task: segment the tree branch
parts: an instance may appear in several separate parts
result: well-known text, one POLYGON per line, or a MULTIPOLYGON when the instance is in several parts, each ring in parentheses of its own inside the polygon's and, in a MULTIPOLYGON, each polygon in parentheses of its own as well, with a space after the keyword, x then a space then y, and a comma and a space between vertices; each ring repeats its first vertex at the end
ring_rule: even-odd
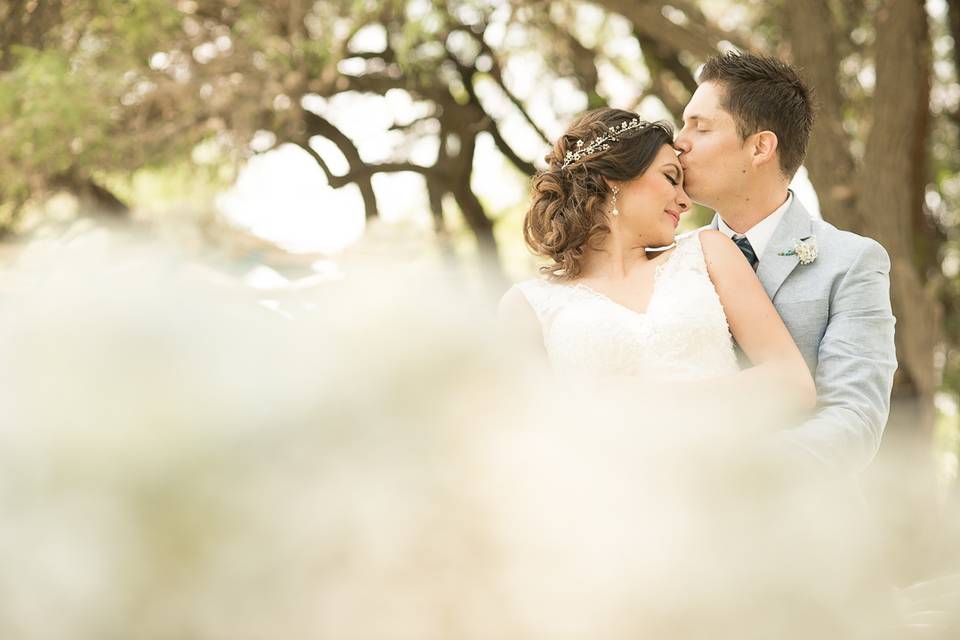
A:
MULTIPOLYGON (((321 136, 330 140, 338 147, 350 166, 350 173, 356 173, 357 178, 349 181, 356 183, 361 192, 365 208, 365 216, 368 220, 379 215, 376 195, 372 186, 371 178, 372 174, 366 171, 367 165, 362 159, 357 148, 350 139, 331 123, 324 118, 304 108, 302 112, 306 131, 306 138, 298 144, 310 153, 309 144, 309 139, 315 135, 321 136)), ((325 163, 321 163, 321 168, 325 170, 328 180, 335 178, 325 163)), ((339 188, 337 179, 330 183, 335 188, 339 188)), ((310 154, 316 159, 320 156, 314 152, 310 154)))
POLYGON ((469 103, 478 113, 480 120, 477 130, 484 130, 491 134, 497 147, 517 168, 528 176, 532 176, 536 171, 536 167, 530 162, 523 159, 515 152, 502 135, 494 118, 487 113, 477 95, 473 79, 477 71, 474 67, 470 67, 462 63, 453 53, 448 51, 449 59, 457 68, 469 97, 469 103))
MULTIPOLYGON (((676 50, 689 52, 699 58, 704 59, 716 54, 722 41, 727 41, 742 49, 750 50, 749 39, 740 34, 723 30, 709 22, 700 11, 683 11, 688 20, 688 25, 678 25, 663 16, 663 8, 666 3, 660 2, 632 0, 598 0, 598 4, 628 19, 636 30, 650 38, 664 43, 676 50)), ((671 2, 670 5, 676 8, 677 3, 671 2)))
POLYGON ((537 170, 534 164, 520 158, 503 137, 493 119, 488 117, 488 125, 486 130, 492 137, 497 147, 506 158, 523 173, 529 176, 533 176, 537 170))
MULTIPOLYGON (((587 95, 587 109, 607 106, 607 100, 598 93, 599 73, 597 67, 598 52, 583 45, 581 41, 572 33, 568 24, 559 24, 547 9, 550 2, 541 2, 545 9, 537 14, 528 22, 542 33, 542 38, 553 45, 547 47, 545 51, 547 61, 552 63, 553 67, 558 74, 573 81, 587 95)), ((576 17, 568 13, 567 20, 572 23, 576 17)), ((564 3, 563 8, 570 8, 564 3)))
POLYGON ((491 60, 491 69, 487 73, 494 81, 508 99, 520 113, 523 118, 546 144, 550 144, 549 138, 531 117, 520 99, 507 87, 503 76, 502 67, 496 54, 483 39, 482 35, 469 28, 461 29, 473 38, 480 46, 481 54, 486 54, 491 60))
POLYGON ((698 84, 693 72, 680 61, 680 50, 674 48, 664 41, 654 39, 636 30, 635 34, 652 75, 662 71, 666 71, 675 77, 690 95, 696 91, 698 84), (652 60, 653 66, 648 63, 652 60))
POLYGON ((679 59, 679 52, 663 42, 655 40, 636 30, 634 34, 637 39, 643 53, 644 60, 650 73, 652 93, 658 97, 671 114, 676 122, 682 122, 682 116, 683 110, 690 97, 697 88, 697 82, 692 73, 679 59), (686 95, 679 95, 669 83, 667 75, 673 76, 686 92, 686 95))
POLYGON ((415 128, 419 125, 427 123, 431 121, 437 121, 437 113, 432 113, 425 116, 412 119, 408 122, 401 124, 395 122, 394 124, 390 126, 388 130, 394 131, 407 132, 415 128))

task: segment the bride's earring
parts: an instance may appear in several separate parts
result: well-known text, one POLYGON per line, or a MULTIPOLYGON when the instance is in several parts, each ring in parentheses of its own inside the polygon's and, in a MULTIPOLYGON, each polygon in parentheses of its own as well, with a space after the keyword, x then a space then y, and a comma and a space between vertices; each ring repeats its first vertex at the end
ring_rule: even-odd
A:
POLYGON ((612 216, 619 216, 620 212, 617 206, 617 196, 619 192, 619 187, 615 185, 611 186, 612 192, 611 210, 610 212, 612 216))

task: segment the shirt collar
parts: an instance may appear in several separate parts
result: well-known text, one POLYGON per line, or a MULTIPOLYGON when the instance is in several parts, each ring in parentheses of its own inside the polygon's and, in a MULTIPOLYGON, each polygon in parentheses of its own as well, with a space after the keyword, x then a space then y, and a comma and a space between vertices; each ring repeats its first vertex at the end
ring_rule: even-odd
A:
MULTIPOLYGON (((792 191, 788 190, 788 196, 784 203, 762 220, 746 231, 745 235, 757 256, 762 257, 765 249, 768 244, 785 213, 793 201, 794 195, 792 191)), ((722 215, 718 215, 718 229, 728 237, 739 235, 724 222, 722 215)))

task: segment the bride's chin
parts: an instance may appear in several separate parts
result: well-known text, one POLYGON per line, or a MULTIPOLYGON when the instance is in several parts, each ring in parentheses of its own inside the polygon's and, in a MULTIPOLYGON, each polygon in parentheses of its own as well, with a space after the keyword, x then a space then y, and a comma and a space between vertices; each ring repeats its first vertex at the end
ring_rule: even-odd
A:
POLYGON ((642 245, 646 250, 651 252, 674 245, 675 240, 675 234, 673 229, 668 230, 662 229, 652 229, 649 232, 638 234, 638 244, 642 245))
POLYGON ((674 244, 675 240, 675 235, 671 233, 669 234, 665 234, 661 237, 656 238, 654 243, 650 247, 651 249, 658 248, 663 248, 668 247, 674 244))

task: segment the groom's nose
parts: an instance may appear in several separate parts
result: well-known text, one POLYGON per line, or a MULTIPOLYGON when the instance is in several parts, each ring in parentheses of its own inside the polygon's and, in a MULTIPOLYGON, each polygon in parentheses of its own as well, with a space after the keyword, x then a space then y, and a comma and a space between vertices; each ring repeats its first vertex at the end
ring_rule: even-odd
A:
POLYGON ((674 143, 674 148, 678 151, 680 155, 689 151, 690 147, 689 140, 682 130, 677 137, 674 143))

